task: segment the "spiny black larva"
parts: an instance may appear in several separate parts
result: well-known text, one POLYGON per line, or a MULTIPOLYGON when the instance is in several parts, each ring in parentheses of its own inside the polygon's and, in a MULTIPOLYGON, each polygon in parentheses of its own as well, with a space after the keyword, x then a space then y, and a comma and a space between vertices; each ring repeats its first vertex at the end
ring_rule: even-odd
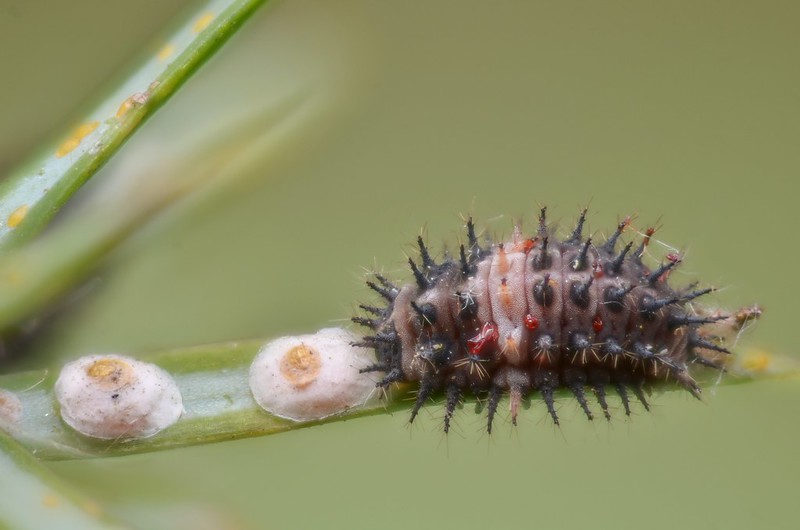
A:
POLYGON ((673 381, 699 398, 702 390, 687 369, 691 362, 724 371, 724 354, 730 354, 719 338, 703 331, 702 327, 737 317, 693 308, 690 302, 714 290, 692 286, 675 290, 667 284, 667 276, 682 261, 678 254, 668 254, 665 261, 653 271, 642 260, 655 229, 647 229, 641 243, 621 245, 620 238, 631 222, 629 217, 619 223, 614 233, 598 246, 582 235, 587 211, 583 210, 572 233, 562 242, 550 233, 546 220, 546 208, 541 208, 537 235, 526 239, 516 226, 510 242, 481 247, 471 218, 466 222, 467 244, 460 246, 459 258, 435 262, 422 239, 418 238, 420 264, 408 258, 414 282, 398 287, 380 274, 366 284, 386 301, 386 307, 360 306, 370 317, 353 317, 353 321, 374 331, 357 344, 375 349, 378 362, 362 371, 386 373, 377 385, 384 388, 396 382, 417 382, 419 387, 410 422, 431 395, 442 392, 445 400, 444 432, 448 431, 456 407, 467 393, 486 401, 488 433, 502 396, 509 394, 512 423, 516 424, 519 405, 532 392, 539 392, 556 426, 560 423, 554 405, 554 393, 562 387, 572 392, 589 420, 594 418, 585 393, 587 388, 593 392, 605 417, 611 420, 605 389, 614 388, 627 415, 631 415, 629 391, 649 410, 645 392, 654 382, 673 381))

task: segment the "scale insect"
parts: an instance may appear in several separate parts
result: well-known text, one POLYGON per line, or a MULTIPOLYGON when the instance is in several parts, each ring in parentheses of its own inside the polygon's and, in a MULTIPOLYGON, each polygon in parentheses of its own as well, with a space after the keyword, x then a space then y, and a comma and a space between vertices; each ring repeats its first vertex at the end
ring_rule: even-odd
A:
POLYGON ((365 314, 352 320, 372 331, 355 344, 375 349, 377 362, 361 371, 384 373, 377 385, 384 388, 398 382, 416 382, 418 390, 410 422, 433 394, 443 393, 445 402, 444 431, 449 431, 455 410, 464 397, 470 395, 486 403, 486 427, 489 434, 501 398, 509 396, 512 424, 516 424, 520 404, 532 394, 540 395, 555 425, 559 424, 554 395, 560 389, 571 391, 589 421, 595 417, 587 395, 592 392, 605 418, 611 420, 606 391, 617 392, 626 415, 631 415, 631 394, 649 411, 646 393, 655 383, 674 383, 699 398, 702 391, 689 369, 692 364, 725 371, 725 359, 730 353, 723 340, 761 312, 754 311, 745 319, 702 308, 693 302, 715 290, 709 287, 671 288, 667 277, 683 262, 679 253, 671 252, 653 269, 642 261, 656 229, 648 229, 639 244, 621 242, 632 220, 627 216, 601 244, 583 235, 587 210, 581 212, 574 229, 563 241, 554 235, 547 223, 546 208, 540 209, 537 234, 526 238, 517 225, 509 242, 480 245, 472 219, 466 221, 466 244, 460 245, 458 257, 435 261, 422 238, 418 237, 419 261, 408 258, 413 282, 398 286, 379 273, 366 284, 382 298, 384 305, 359 305, 365 314))

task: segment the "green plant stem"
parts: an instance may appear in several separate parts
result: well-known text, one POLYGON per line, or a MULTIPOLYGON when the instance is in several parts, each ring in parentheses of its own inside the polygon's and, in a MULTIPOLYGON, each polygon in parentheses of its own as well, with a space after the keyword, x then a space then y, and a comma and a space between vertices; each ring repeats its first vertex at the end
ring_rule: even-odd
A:
POLYGON ((20 530, 52 528, 81 530, 122 528, 122 525, 112 522, 97 504, 77 493, 75 489, 64 483, 40 462, 24 447, 0 430, 0 502, 0 527, 20 530))
MULTIPOLYGON (((389 400, 374 399, 362 407, 346 411, 340 415, 311 422, 295 422, 274 416, 259 408, 251 395, 248 384, 249 366, 264 340, 238 342, 201 346, 158 353, 145 358, 172 374, 182 393, 185 412, 177 423, 152 437, 138 440, 96 440, 75 433, 61 421, 53 391, 53 385, 58 375, 56 371, 40 371, 0 376, 0 387, 15 392, 23 404, 23 419, 11 432, 15 438, 43 459, 62 459, 116 456, 167 449, 276 433, 405 409, 413 403, 406 391, 395 392, 389 400)), ((781 358, 785 366, 773 358, 771 371, 748 373, 744 368, 734 367, 738 375, 727 375, 722 381, 725 385, 771 378, 796 377, 800 373, 796 361, 781 358)))
POLYGON ((248 385, 248 374, 250 363, 264 341, 248 341, 196 347, 165 352, 147 357, 147 361, 155 363, 172 374, 181 390, 185 412, 176 424, 156 435, 147 439, 105 441, 92 439, 74 432, 61 421, 53 392, 53 386, 58 374, 46 371, 28 372, 0 377, 0 387, 15 392, 23 403, 23 419, 12 435, 43 459, 62 459, 124 455, 269 434, 380 413, 405 407, 405 403, 393 402, 389 405, 379 402, 345 414, 316 422, 298 423, 271 415, 259 408, 252 397, 248 385))
POLYGON ((173 95, 183 83, 229 39, 265 0, 213 0, 201 9, 165 43, 163 48, 123 82, 121 86, 89 113, 73 132, 13 172, 0 185, 0 250, 17 246, 39 233, 71 196, 114 155, 130 136, 173 95))

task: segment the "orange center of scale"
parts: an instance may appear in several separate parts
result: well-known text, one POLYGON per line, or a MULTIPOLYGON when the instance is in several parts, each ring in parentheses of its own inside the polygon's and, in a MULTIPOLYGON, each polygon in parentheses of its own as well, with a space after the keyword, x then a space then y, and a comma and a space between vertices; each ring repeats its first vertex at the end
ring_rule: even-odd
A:
POLYGON ((289 350, 283 357, 280 364, 280 368, 281 372, 288 382, 297 389, 301 389, 306 387, 315 381, 321 369, 321 360, 319 354, 309 348, 305 344, 301 344, 289 350))
POLYGON ((127 363, 118 359, 104 358, 106 359, 100 359, 91 364, 86 370, 87 375, 93 379, 99 388, 106 390, 117 390, 133 382, 134 378, 133 368, 127 363))

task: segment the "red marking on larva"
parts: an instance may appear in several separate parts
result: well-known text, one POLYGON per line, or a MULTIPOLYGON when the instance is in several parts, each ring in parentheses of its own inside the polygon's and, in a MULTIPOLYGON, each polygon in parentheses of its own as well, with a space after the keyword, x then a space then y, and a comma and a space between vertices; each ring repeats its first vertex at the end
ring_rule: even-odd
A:
POLYGON ((649 227, 645 232, 645 236, 643 240, 643 244, 646 248, 648 246, 652 237, 655 233, 657 228, 653 227, 649 227))
POLYGON ((472 338, 467 340, 468 352, 474 355, 478 355, 482 353, 487 346, 497 341, 499 334, 496 325, 492 322, 486 322, 483 325, 479 334, 472 338))
POLYGON ((498 269, 501 274, 506 274, 509 269, 508 260, 503 243, 498 246, 498 269))
POLYGON ((508 287, 507 282, 507 278, 502 278, 501 281, 500 294, 500 298, 503 304, 507 309, 511 307, 513 302, 512 295, 508 287))
POLYGON ((536 245, 536 241, 534 238, 531 238, 527 239, 522 242, 520 251, 524 252, 526 254, 530 252, 536 245))
POLYGON ((592 322, 592 326, 596 334, 602 331, 604 325, 602 320, 600 316, 596 315, 593 320, 592 322))
POLYGON ((600 262, 596 261, 593 264, 593 274, 595 279, 598 279, 603 277, 605 273, 604 272, 600 262))
POLYGON ((673 263, 677 263, 681 260, 680 255, 676 253, 669 253, 665 256, 668 261, 669 261, 673 263))
POLYGON ((539 320, 531 314, 526 314, 524 318, 524 324, 526 328, 533 331, 537 329, 539 325, 539 320))

